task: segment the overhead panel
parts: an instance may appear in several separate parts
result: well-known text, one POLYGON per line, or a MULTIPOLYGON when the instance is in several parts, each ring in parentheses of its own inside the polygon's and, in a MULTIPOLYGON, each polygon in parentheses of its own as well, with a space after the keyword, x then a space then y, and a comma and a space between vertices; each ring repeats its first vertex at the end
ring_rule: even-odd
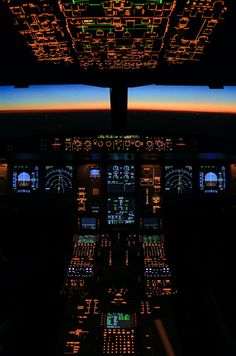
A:
POLYGON ((178 8, 171 24, 171 29, 169 32, 170 36, 168 41, 165 42, 166 45, 164 49, 164 59, 170 63, 177 63, 181 64, 187 61, 199 61, 213 38, 215 30, 224 18, 226 11, 224 1, 208 0, 187 0, 187 1, 178 1, 178 8))
POLYGON ((88 0, 57 0, 53 2, 45 0, 32 1, 8 0, 9 9, 13 17, 16 28, 23 37, 32 53, 38 61, 46 63, 65 64, 78 64, 83 71, 92 69, 100 71, 109 70, 125 70, 156 69, 161 63, 174 64, 181 64, 187 61, 199 61, 210 43, 213 39, 215 30, 224 18, 227 9, 223 0, 187 0, 183 1, 173 0, 154 0, 150 1, 140 0, 114 0, 110 1, 88 0))
POLYGON ((64 62, 67 63, 73 63, 73 59, 70 42, 66 35, 66 30, 62 20, 61 14, 56 10, 55 6, 53 6, 47 1, 39 1, 29 2, 15 1, 9 0, 9 7, 11 12, 14 17, 14 22, 17 28, 38 61, 45 62, 60 63, 64 62))

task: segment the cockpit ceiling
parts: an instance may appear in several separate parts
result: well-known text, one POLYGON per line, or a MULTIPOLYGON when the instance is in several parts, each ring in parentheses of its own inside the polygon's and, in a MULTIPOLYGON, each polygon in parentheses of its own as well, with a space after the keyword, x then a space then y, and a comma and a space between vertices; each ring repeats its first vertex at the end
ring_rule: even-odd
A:
POLYGON ((53 64, 78 65, 79 69, 83 71, 94 70, 98 72, 120 70, 136 71, 145 69, 152 70, 158 68, 163 64, 171 67, 180 66, 185 63, 201 61, 210 44, 214 41, 215 33, 219 33, 223 27, 225 18, 227 14, 227 3, 222 0, 154 0, 150 1, 110 0, 58 0, 54 1, 44 0, 31 1, 13 0, 6 0, 6 8, 16 30, 37 63, 53 64))

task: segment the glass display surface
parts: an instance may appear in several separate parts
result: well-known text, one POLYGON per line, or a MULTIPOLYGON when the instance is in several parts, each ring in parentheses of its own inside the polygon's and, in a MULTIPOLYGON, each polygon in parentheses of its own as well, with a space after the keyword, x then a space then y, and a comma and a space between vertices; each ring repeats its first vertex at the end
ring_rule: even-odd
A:
POLYGON ((161 239, 159 235, 143 235, 143 242, 146 243, 157 243, 161 242, 161 239))
POLYGON ((97 225, 97 221, 96 217, 81 217, 80 220, 81 224, 80 222, 81 229, 88 229, 95 230, 97 226, 95 225, 97 225))
POLYGON ((89 168, 89 176, 91 180, 95 180, 100 178, 101 174, 100 169, 96 167, 97 168, 93 167, 91 168, 89 168))
POLYGON ((64 194, 71 191, 73 187, 73 167, 69 165, 62 166, 58 167, 59 166, 50 165, 52 166, 46 166, 45 169, 45 191, 48 192, 52 192, 58 194, 64 194))
POLYGON ((88 235, 78 235, 77 239, 77 243, 95 243, 96 241, 96 235, 86 234, 88 235))
POLYGON ((158 230, 160 226, 160 223, 158 218, 154 217, 144 217, 143 220, 143 229, 146 230, 158 230))
POLYGON ((115 164, 113 165, 108 165, 107 172, 107 191, 110 193, 130 193, 134 192, 135 188, 135 169, 133 165, 123 164, 115 164))
POLYGON ((39 167, 36 165, 22 165, 18 164, 20 165, 14 165, 12 168, 12 190, 18 193, 29 193, 37 191, 39 188, 39 167))
POLYGON ((121 313, 107 313, 106 320, 106 327, 109 328, 122 328, 126 329, 127 328, 131 328, 131 314, 121 313))
POLYGON ((135 199, 132 197, 117 196, 119 197, 109 197, 107 200, 107 221, 109 225, 116 225, 133 224, 135 221, 135 199))
POLYGON ((182 194, 191 192, 193 187, 193 179, 192 166, 190 165, 177 166, 171 165, 166 165, 165 168, 165 172, 164 181, 165 191, 168 192, 177 194, 181 195, 182 194))
POLYGON ((218 193, 224 191, 226 188, 226 170, 225 166, 217 165, 202 165, 200 166, 199 175, 199 187, 202 192, 207 193, 218 193))

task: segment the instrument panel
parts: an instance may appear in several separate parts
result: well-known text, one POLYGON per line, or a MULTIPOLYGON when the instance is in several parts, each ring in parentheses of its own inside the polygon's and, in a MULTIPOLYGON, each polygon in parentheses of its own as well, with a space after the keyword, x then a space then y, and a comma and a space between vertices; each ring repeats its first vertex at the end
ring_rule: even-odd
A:
POLYGON ((14 158, 2 164, 2 173, 0 189, 0 194, 7 196, 15 195, 20 197, 29 194, 36 196, 48 194, 52 196, 76 196, 78 203, 78 210, 82 213, 96 215, 109 208, 110 214, 119 216, 118 212, 132 211, 134 216, 137 209, 142 214, 156 214, 164 202, 171 196, 185 196, 200 197, 206 195, 211 196, 218 195, 225 196, 236 195, 234 161, 227 162, 220 160, 192 159, 187 164, 186 159, 177 162, 170 159, 166 160, 157 157, 148 164, 138 153, 124 160, 125 155, 119 162, 115 161, 111 164, 113 153, 108 158, 104 155, 100 155, 94 160, 90 157, 92 163, 84 163, 82 158, 82 162, 78 163, 76 158, 69 162, 57 163, 49 161, 45 164, 37 158, 25 161, 14 158), (142 204, 136 207, 134 201, 137 196, 142 204))
MULTIPOLYGON (((0 197, 14 206, 19 206, 25 197, 30 197, 30 206, 43 202, 54 207, 57 202, 61 204, 71 202, 73 218, 73 236, 67 236, 71 241, 71 250, 68 258, 63 286, 61 293, 66 300, 65 318, 62 323, 63 331, 59 356, 74 355, 109 356, 113 354, 140 356, 149 356, 154 348, 162 355, 156 344, 163 344, 161 329, 165 323, 166 307, 178 293, 175 277, 175 270, 168 254, 169 243, 165 225, 167 208, 178 209, 178 204, 186 199, 186 205, 191 198, 191 205, 201 206, 202 201, 215 201, 214 197, 224 200, 236 195, 236 164, 234 158, 226 160, 224 154, 187 152, 182 148, 174 151, 174 140, 162 139, 163 146, 157 144, 158 140, 153 138, 122 138, 100 136, 100 140, 111 145, 107 150, 94 150, 95 141, 90 145, 87 137, 81 140, 83 149, 69 152, 71 155, 64 155, 65 151, 59 150, 47 155, 11 153, 0 166, 0 177, 4 183, 0 187, 0 197), (136 140, 135 151, 126 151, 125 140, 136 140), (172 146, 163 145, 167 142, 172 142, 172 146), (141 151, 145 145, 146 152, 141 151), (113 152, 111 147, 117 147, 113 152), (167 151, 160 151, 161 147, 167 151), (153 324, 152 320, 159 321, 153 324)), ((166 333, 171 335, 172 330, 166 329, 166 333)))

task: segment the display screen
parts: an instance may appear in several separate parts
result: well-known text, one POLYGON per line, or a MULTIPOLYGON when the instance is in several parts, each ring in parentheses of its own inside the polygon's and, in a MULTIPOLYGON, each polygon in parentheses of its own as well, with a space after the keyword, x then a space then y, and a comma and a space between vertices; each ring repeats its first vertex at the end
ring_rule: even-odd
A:
POLYGON ((71 166, 64 166, 60 167, 56 166, 46 166, 45 171, 46 169, 45 176, 45 191, 50 192, 52 192, 58 194, 63 194, 67 193, 71 191, 73 187, 73 167, 71 166))
POLYGON ((133 224, 135 221, 135 202, 133 197, 129 197, 120 196, 116 197, 112 197, 108 198, 107 203, 107 221, 109 225, 126 224, 133 224))
POLYGON ((97 221, 95 217, 81 217, 81 229, 88 229, 95 230, 96 228, 96 223, 97 221))
POLYGON ((153 165, 149 164, 149 165, 146 164, 141 166, 140 179, 140 186, 148 187, 156 185, 160 185, 161 170, 161 166, 160 165, 152 164, 153 165))
POLYGON ((107 172, 107 191, 111 193, 120 193, 127 192, 127 193, 131 192, 131 193, 135 191, 135 170, 133 165, 123 164, 124 165, 117 164, 113 164, 115 165, 108 165, 107 172))
POLYGON ((127 328, 131 328, 131 314, 119 313, 107 313, 106 322, 106 327, 109 328, 122 328, 126 329, 127 328))
POLYGON ((164 176, 165 184, 165 191, 167 192, 174 193, 179 195, 187 193, 192 192, 193 184, 193 178, 192 167, 191 165, 177 166, 171 165, 167 165, 169 166, 165 166, 165 178, 164 176))
POLYGON ((143 218, 143 229, 148 230, 155 230, 159 229, 160 225, 159 223, 159 219, 155 217, 147 217, 143 218))
POLYGON ((99 179, 100 177, 100 169, 98 168, 89 168, 89 175, 91 179, 96 180, 94 179, 99 179))
POLYGON ((36 166, 32 165, 14 165, 12 171, 12 190, 18 193, 29 193, 37 191, 39 187, 39 168, 36 164, 36 166))
POLYGON ((93 235, 90 234, 86 235, 78 235, 77 242, 78 243, 95 243, 96 241, 96 235, 93 235))
POLYGON ((205 193, 217 193, 225 190, 226 188, 226 170, 225 166, 213 165, 202 165, 200 166, 199 177, 199 186, 201 191, 205 193))
POLYGON ((161 237, 158 235, 143 235, 143 243, 157 243, 161 242, 161 237))

